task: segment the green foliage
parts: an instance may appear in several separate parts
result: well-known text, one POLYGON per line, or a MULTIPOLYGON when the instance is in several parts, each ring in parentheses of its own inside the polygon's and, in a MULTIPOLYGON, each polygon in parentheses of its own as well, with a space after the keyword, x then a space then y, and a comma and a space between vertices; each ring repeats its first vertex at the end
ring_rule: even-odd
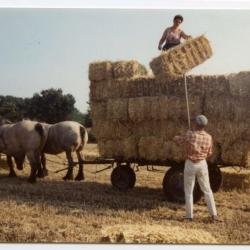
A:
POLYGON ((11 96, 0 96, 0 116, 1 116, 14 122, 22 119, 25 115, 25 99, 11 96))
POLYGON ((75 99, 71 94, 63 95, 62 89, 55 89, 51 88, 51 89, 44 90, 39 93, 35 93, 29 101, 28 110, 29 118, 34 119, 41 121, 50 123, 54 123, 69 119, 70 116, 74 110, 75 99))
POLYGON ((71 120, 76 121, 82 124, 87 127, 90 127, 91 123, 90 113, 89 109, 86 114, 81 113, 78 109, 74 107, 75 101, 74 97, 70 94, 63 94, 62 89, 54 89, 53 88, 49 89, 43 90, 39 93, 35 93, 32 98, 21 98, 10 96, 0 96, 0 116, 1 116, 14 122, 24 119, 30 119, 50 123, 54 123, 65 120, 71 120))

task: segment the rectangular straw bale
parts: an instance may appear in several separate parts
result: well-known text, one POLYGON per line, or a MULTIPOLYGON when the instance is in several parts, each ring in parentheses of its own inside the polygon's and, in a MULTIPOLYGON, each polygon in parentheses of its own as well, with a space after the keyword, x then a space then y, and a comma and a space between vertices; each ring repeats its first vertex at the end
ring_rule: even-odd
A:
POLYGON ((109 91, 110 85, 112 82, 108 80, 103 80, 98 82, 92 81, 90 85, 90 100, 93 101, 102 101, 107 100, 107 99, 109 96, 109 91))
POLYGON ((128 120, 128 99, 109 99, 107 103, 107 119, 111 120, 115 120, 126 121, 128 120))
POLYGON ((118 61, 113 63, 113 74, 115 78, 130 78, 139 75, 147 75, 147 71, 145 67, 141 64, 138 62, 134 60, 130 60, 132 61, 118 61))
POLYGON ((122 140, 110 140, 100 141, 98 142, 98 146, 100 154, 102 157, 120 159, 129 160, 136 159, 138 158, 137 147, 137 143, 135 138, 134 137, 130 137, 122 140))
POLYGON ((126 95, 121 96, 124 97, 136 97, 151 96, 156 94, 154 93, 159 93, 160 91, 158 86, 156 85, 154 77, 142 76, 138 76, 127 80, 127 91, 126 95))
POLYGON ((93 124, 93 132, 97 140, 108 140, 123 139, 129 137, 133 134, 133 127, 128 123, 124 122, 124 123, 118 121, 98 120, 100 121, 95 121, 93 124))
POLYGON ((213 97, 206 97, 203 108, 203 112, 205 116, 206 115, 208 119, 213 119, 216 117, 217 119, 221 119, 228 122, 231 121, 231 122, 235 122, 241 119, 245 119, 248 111, 248 109, 246 105, 245 107, 243 102, 242 104, 242 100, 236 100, 231 98, 227 96, 215 96, 213 97))
POLYGON ((106 140, 102 141, 98 141, 98 148, 101 156, 105 158, 121 158, 123 155, 123 149, 121 144, 119 140, 106 140))
POLYGON ((212 119, 208 120, 208 124, 206 128, 206 131, 212 135, 214 142, 218 142, 221 146, 229 145, 230 144, 242 136, 246 130, 246 123, 242 122, 239 122, 235 123, 227 121, 215 119, 217 118, 215 116, 214 119, 212 119))
MULTIPOLYGON (((173 97, 168 98, 168 118, 174 121, 179 120, 184 122, 187 121, 187 111, 186 102, 185 98, 181 98, 173 96, 173 97)), ((199 96, 189 96, 189 103, 190 117, 192 118, 200 114, 201 114, 202 108, 202 104, 201 100, 199 96)))
POLYGON ((152 161, 162 160, 160 152, 164 142, 162 138, 153 136, 144 136, 146 137, 141 137, 139 141, 139 155, 140 159, 152 161))
POLYGON ((94 62, 89 64, 89 80, 94 81, 99 81, 111 79, 113 78, 112 74, 112 63, 109 61, 102 61, 100 62, 94 62))
MULTIPOLYGON (((149 97, 129 98, 128 110, 129 118, 132 122, 140 122, 146 120, 162 120, 169 119, 176 120, 181 119, 182 121, 187 119, 186 102, 184 98, 172 97, 169 98, 165 96, 157 96, 155 97, 149 97)), ((201 99, 197 96, 192 96, 189 100, 190 113, 192 117, 193 117, 201 113, 201 99)))
POLYGON ((203 36, 196 37, 198 38, 191 39, 180 45, 174 47, 166 51, 161 53, 160 57, 155 58, 150 62, 150 66, 155 76, 160 75, 170 75, 174 76, 178 75, 182 75, 203 62, 212 56, 212 50, 209 41, 203 36))
POLYGON ((128 111, 129 115, 129 119, 134 122, 140 122, 146 120, 157 120, 164 119, 168 117, 168 101, 167 97, 161 96, 157 96, 155 97, 147 97, 129 98, 128 111))
POLYGON ((146 114, 142 111, 144 111, 145 99, 144 97, 140 97, 138 98, 129 98, 128 105, 128 111, 129 119, 134 122, 139 122, 145 120, 146 116, 145 118, 146 114))
POLYGON ((224 75, 210 75, 208 76, 204 76, 205 94, 206 96, 211 98, 214 96, 225 96, 230 97, 229 84, 228 78, 224 75))
POLYGON ((136 138, 132 136, 129 137, 122 140, 123 154, 123 158, 127 160, 133 160, 138 159, 138 142, 136 138))
POLYGON ((148 120, 144 120, 144 121, 137 123, 136 122, 133 126, 133 134, 138 136, 139 137, 148 136, 152 136, 161 138, 166 141, 167 140, 171 140, 176 135, 186 132, 187 128, 187 124, 186 126, 181 122, 176 121, 176 122, 169 120, 151 120, 153 121, 148 120))
POLYGON ((242 166, 247 167, 249 163, 250 149, 250 143, 249 141, 239 140, 227 146, 222 148, 222 155, 221 155, 223 163, 226 165, 237 166, 242 166))
POLYGON ((90 107, 90 109, 91 119, 95 121, 96 120, 102 120, 106 118, 107 114, 107 102, 91 102, 90 107))
POLYGON ((233 96, 240 97, 250 97, 250 71, 243 71, 236 74, 231 74, 228 76, 230 92, 233 96))
POLYGON ((183 146, 184 145, 177 145, 175 142, 171 141, 165 141, 162 149, 163 151, 166 155, 166 159, 177 162, 178 163, 182 162, 186 159, 186 155, 185 150, 183 146))
POLYGON ((185 97, 184 79, 183 76, 172 77, 164 76, 162 77, 156 77, 156 78, 155 82, 160 84, 160 91, 161 95, 173 96, 184 97, 185 97))

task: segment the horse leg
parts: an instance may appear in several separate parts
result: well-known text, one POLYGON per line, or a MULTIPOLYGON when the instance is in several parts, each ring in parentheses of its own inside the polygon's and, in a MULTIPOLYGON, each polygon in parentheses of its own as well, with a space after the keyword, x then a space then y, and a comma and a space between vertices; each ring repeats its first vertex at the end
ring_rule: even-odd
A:
POLYGON ((65 180, 72 180, 73 178, 73 167, 74 165, 72 156, 71 151, 66 151, 66 155, 68 162, 68 170, 66 174, 63 178, 65 180))
POLYGON ((28 182, 33 183, 37 182, 36 181, 36 179, 37 171, 42 168, 41 167, 40 154, 36 152, 31 151, 33 152, 27 152, 27 157, 30 163, 31 167, 31 171, 30 175, 28 179, 28 182))
POLYGON ((46 162, 45 155, 43 152, 41 155, 41 167, 38 168, 38 170, 37 177, 42 178, 43 178, 48 175, 48 172, 46 168, 46 162))
POLYGON ((84 157, 82 155, 81 151, 77 151, 76 153, 77 155, 79 167, 78 173, 75 179, 75 180, 80 181, 85 179, 84 175, 83 166, 83 161, 84 157))
POLYGON ((46 160, 45 155, 46 154, 42 153, 41 158, 41 164, 42 162, 44 176, 48 176, 48 171, 46 167, 46 160))
POLYGON ((17 176, 14 170, 14 165, 13 164, 12 157, 8 155, 7 156, 7 163, 9 167, 10 171, 8 176, 11 177, 16 177, 17 176))

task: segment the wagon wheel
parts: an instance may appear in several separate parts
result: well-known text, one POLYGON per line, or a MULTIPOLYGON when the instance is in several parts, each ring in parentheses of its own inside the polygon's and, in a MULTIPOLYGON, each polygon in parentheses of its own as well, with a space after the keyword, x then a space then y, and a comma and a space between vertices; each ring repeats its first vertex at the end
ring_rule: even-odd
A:
POLYGON ((130 166, 130 164, 120 164, 112 171, 111 176, 111 181, 112 185, 121 191, 125 191, 134 187, 136 180, 136 176, 134 171, 130 166))
MULTIPOLYGON (((171 167, 166 173, 163 180, 163 189, 164 193, 166 196, 167 200, 179 203, 185 203, 184 182, 184 172, 183 168, 177 167, 171 167)), ((202 193, 199 186, 197 182, 196 181, 193 193, 193 197, 194 203, 199 201, 202 195, 202 193)))
POLYGON ((209 174, 210 185, 213 192, 217 192, 220 188, 222 183, 222 174, 220 168, 216 165, 210 165, 208 166, 209 174))

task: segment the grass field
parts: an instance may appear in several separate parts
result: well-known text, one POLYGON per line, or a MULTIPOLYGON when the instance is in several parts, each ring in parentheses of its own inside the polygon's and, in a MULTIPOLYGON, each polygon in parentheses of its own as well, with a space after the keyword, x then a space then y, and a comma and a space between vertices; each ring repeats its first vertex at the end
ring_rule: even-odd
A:
MULTIPOLYGON (((35 185, 26 182, 31 168, 26 164, 24 170, 17 172, 18 178, 8 178, 8 169, 2 164, 0 172, 0 242, 77 242, 86 243, 109 242, 124 242, 124 235, 129 233, 131 242, 202 243, 245 244, 250 244, 250 191, 237 189, 227 190, 221 189, 215 196, 218 213, 222 221, 214 223, 211 222, 205 205, 204 198, 194 206, 194 213, 195 217, 193 222, 183 222, 181 218, 185 215, 184 206, 165 201, 161 185, 166 167, 157 167, 158 171, 148 171, 143 166, 136 172, 137 180, 135 188, 126 192, 120 192, 114 189, 110 183, 111 169, 97 174, 94 172, 105 167, 104 165, 85 165, 85 181, 80 182, 72 181, 63 181, 62 178, 65 172, 61 172, 57 174, 53 172, 64 167, 65 157, 61 156, 48 156, 48 161, 49 176, 43 179, 39 179, 35 185), (115 236, 114 230, 118 232, 115 236)), ((90 144, 85 152, 90 158, 94 157, 97 153, 96 145, 90 144)))

